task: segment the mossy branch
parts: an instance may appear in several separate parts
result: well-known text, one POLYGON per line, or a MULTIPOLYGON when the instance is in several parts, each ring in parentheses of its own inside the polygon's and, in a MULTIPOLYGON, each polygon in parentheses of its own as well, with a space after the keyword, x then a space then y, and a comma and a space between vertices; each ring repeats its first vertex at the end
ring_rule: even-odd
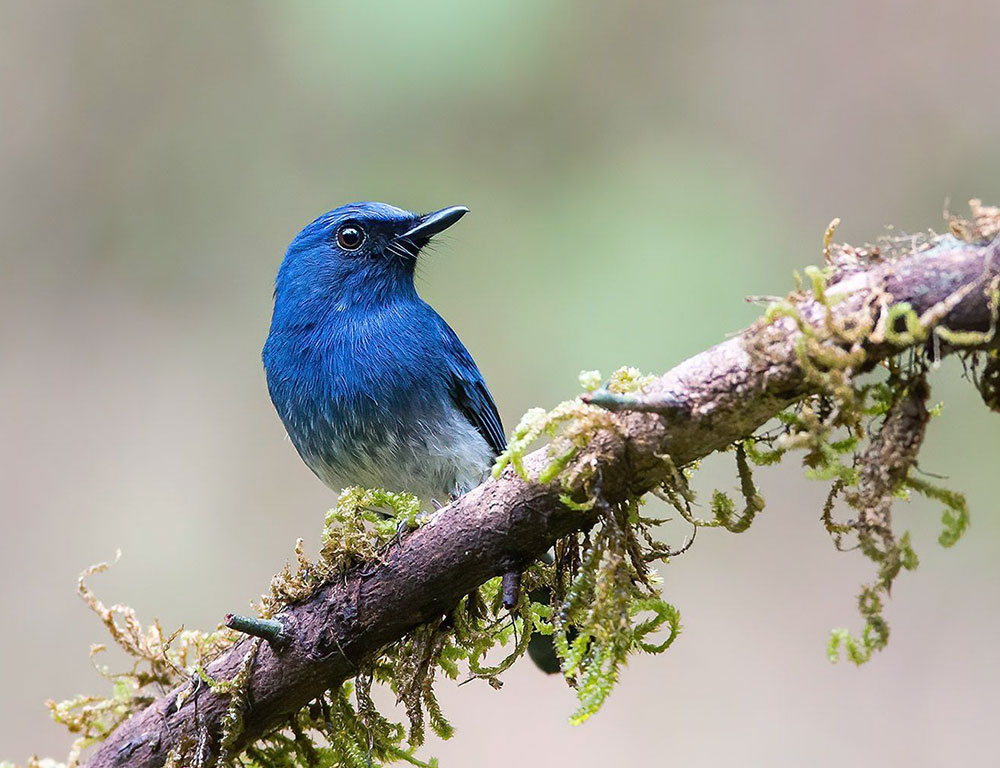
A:
MULTIPOLYGON (((381 650, 423 625, 449 614, 470 593, 491 578, 531 564, 560 539, 598 524, 628 525, 636 500, 651 490, 672 487, 674 501, 683 507, 683 468, 708 454, 737 444, 740 481, 747 509, 738 517, 730 499, 714 504, 717 520, 732 531, 745 527, 762 503, 750 479, 748 461, 769 461, 792 447, 806 448, 809 464, 842 486, 859 480, 837 457, 859 437, 865 404, 852 380, 908 348, 929 348, 935 356, 956 349, 995 349, 1000 246, 985 237, 986 227, 963 222, 952 227, 957 236, 926 238, 919 247, 881 251, 826 245, 827 266, 807 272, 811 288, 793 293, 747 330, 640 385, 640 392, 611 388, 572 401, 555 416, 542 414, 526 423, 498 475, 441 510, 429 521, 363 562, 345 560, 338 576, 304 592, 280 613, 285 631, 279 648, 255 638, 241 638, 203 670, 208 681, 243 680, 239 700, 223 685, 180 685, 118 723, 86 764, 92 768, 159 768, 187 750, 196 736, 198 763, 209 767, 282 727, 298 712, 330 690, 341 691, 321 716, 336 725, 339 702, 349 709, 342 683, 358 674, 381 650), (819 396, 821 403, 800 408, 785 442, 760 450, 750 438, 766 422, 799 401, 819 396), (532 437, 550 435, 559 426, 558 445, 523 454, 532 437), (852 430, 855 436, 837 446, 824 439, 830 423, 852 430)), ((679 631, 677 616, 667 604, 637 602, 632 607, 654 615, 632 624, 630 615, 620 617, 643 649, 659 648, 643 639, 653 627, 667 626, 669 643, 679 631)), ((961 500, 901 474, 891 480, 945 502, 948 544, 964 529, 967 519, 961 500)), ((622 650, 610 642, 597 646, 612 673, 579 680, 587 694, 581 718, 601 700, 622 650)), ((603 551, 617 562, 624 583, 643 568, 628 538, 608 542, 603 551)), ((990 360, 979 385, 987 404, 996 408, 996 353, 987 350, 990 360)), ((908 543, 904 539, 893 545, 892 573, 908 564, 908 543)), ((870 590, 861 595, 865 616, 876 617, 880 593, 870 590)), ((584 652, 567 635, 557 637, 570 661, 584 652)), ((422 641, 420 658, 436 653, 433 632, 422 641)), ((358 707, 371 717, 364 688, 358 707)), ((852 647, 860 658, 875 641, 852 647)), ((615 582, 592 587, 612 594, 615 582)), ((871 545, 884 553, 887 545, 879 539, 871 545)), ((432 725, 439 720, 428 702, 432 725)), ((882 536, 876 519, 870 529, 882 536)))

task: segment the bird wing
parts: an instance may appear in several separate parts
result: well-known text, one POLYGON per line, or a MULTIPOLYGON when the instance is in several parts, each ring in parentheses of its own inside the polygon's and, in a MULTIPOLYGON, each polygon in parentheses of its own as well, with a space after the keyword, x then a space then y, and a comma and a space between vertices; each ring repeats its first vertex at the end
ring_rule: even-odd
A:
POLYGON ((495 454, 501 453, 506 447, 506 440, 499 414, 492 396, 476 364, 468 351, 448 324, 438 315, 438 324, 443 337, 449 368, 451 396, 459 409, 476 428, 489 445, 495 454))

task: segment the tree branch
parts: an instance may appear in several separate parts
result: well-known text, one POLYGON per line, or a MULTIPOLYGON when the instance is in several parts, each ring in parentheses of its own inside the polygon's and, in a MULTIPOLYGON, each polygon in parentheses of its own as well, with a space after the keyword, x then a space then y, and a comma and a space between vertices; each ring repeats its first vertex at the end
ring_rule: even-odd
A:
MULTIPOLYGON (((464 596, 490 578, 523 567, 540 557, 558 538, 593 525, 592 513, 571 510, 559 499, 566 491, 558 479, 545 485, 523 481, 509 466, 498 479, 490 480, 449 505, 390 550, 383 563, 354 570, 281 614, 281 643, 260 643, 250 674, 242 730, 236 749, 275 727, 327 689, 356 674, 360 663, 419 624, 444 615, 464 596)), ((601 497, 612 504, 655 488, 667 478, 665 454, 679 467, 749 435, 788 405, 815 392, 796 347, 803 334, 795 317, 782 317, 770 324, 760 321, 738 335, 686 361, 652 382, 635 400, 591 395, 590 402, 610 408, 614 429, 601 429, 569 467, 589 466, 599 471, 601 497)), ((801 292, 793 301, 799 319, 818 329, 831 321, 870 320, 876 329, 866 340, 858 370, 866 370, 903 348, 925 343, 884 329, 889 305, 905 302, 930 325, 944 324, 953 331, 987 332, 995 321, 991 296, 1000 267, 1000 246, 942 238, 934 248, 886 260, 874 259, 835 271, 825 295, 843 294, 837 303, 819 301, 815 295, 801 292)), ((163 766, 171 751, 200 733, 208 733, 208 766, 217 761, 222 722, 230 703, 229 695, 203 687, 195 694, 177 698, 184 686, 169 692, 124 723, 106 739, 87 764, 92 768, 163 766)), ((238 673, 251 639, 245 637, 207 668, 215 680, 230 680, 238 673)), ((533 477, 551 461, 544 448, 526 457, 525 466, 533 477)), ((575 497, 584 500, 589 490, 572 488, 575 497)))

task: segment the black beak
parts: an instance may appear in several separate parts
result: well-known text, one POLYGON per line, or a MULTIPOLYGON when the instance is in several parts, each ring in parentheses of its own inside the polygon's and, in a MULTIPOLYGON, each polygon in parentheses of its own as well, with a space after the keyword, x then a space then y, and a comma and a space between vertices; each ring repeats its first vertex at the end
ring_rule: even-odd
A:
POLYGON ((470 210, 464 206, 453 206, 420 216, 416 224, 403 234, 398 236, 396 240, 406 240, 416 245, 421 246, 427 243, 431 238, 453 225, 470 210))

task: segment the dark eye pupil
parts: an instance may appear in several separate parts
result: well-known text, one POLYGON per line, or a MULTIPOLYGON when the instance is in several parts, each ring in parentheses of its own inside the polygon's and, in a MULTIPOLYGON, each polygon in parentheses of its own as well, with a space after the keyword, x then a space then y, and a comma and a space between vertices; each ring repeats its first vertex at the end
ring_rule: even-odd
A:
POLYGON ((337 235, 338 243, 341 247, 352 250, 358 248, 361 244, 364 238, 363 232, 356 226, 349 225, 343 227, 339 230, 337 235))

